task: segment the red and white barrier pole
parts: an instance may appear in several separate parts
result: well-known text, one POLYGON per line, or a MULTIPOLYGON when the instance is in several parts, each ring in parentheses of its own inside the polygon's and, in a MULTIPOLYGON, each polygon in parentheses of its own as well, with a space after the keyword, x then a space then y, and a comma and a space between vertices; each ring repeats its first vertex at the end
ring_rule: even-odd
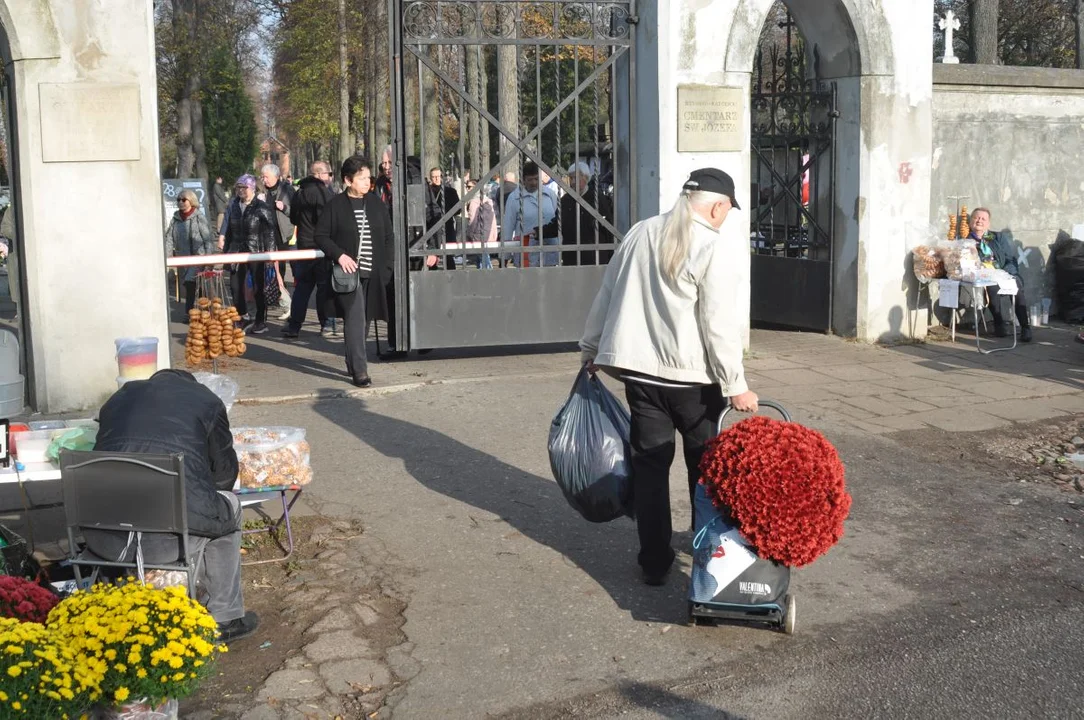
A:
POLYGON ((278 251, 259 253, 233 253, 191 256, 180 256, 167 258, 166 263, 167 267, 182 267, 259 262, 270 262, 310 260, 324 257, 324 253, 319 250, 293 250, 289 251, 278 251))

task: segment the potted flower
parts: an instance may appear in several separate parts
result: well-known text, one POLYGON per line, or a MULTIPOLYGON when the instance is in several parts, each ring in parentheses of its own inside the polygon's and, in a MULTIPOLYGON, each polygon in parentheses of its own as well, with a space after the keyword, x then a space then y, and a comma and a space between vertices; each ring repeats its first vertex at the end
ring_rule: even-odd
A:
POLYGON ((83 717, 84 712, 96 698, 100 676, 95 666, 80 664, 71 649, 43 625, 10 618, 0 618, 0 717, 59 718, 63 719, 83 717))
POLYGON ((206 609, 190 598, 181 587, 157 589, 130 579, 122 585, 96 585, 88 591, 76 593, 60 602, 49 615, 48 624, 62 641, 69 643, 78 661, 101 669, 99 718, 146 720, 177 717, 178 700, 191 694, 211 671, 217 654, 225 651, 225 646, 217 645, 217 624, 206 609))
POLYGON ((0 616, 36 623, 44 623, 50 611, 58 602, 57 596, 34 582, 18 577, 3 575, 0 579, 0 616))

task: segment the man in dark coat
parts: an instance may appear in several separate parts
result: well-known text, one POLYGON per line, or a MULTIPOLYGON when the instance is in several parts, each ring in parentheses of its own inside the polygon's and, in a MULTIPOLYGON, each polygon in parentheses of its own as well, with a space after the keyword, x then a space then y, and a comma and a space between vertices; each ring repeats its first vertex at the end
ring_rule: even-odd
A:
MULTIPOLYGON (((453 209, 460 199, 458 193, 452 188, 443 184, 443 174, 441 168, 432 168, 429 175, 430 182, 426 185, 426 231, 438 224, 445 213, 453 209)), ((435 249, 446 249, 449 243, 455 243, 457 239, 456 217, 454 215, 445 222, 442 232, 438 231, 429 241, 428 246, 435 249)), ((451 254, 444 257, 444 264, 447 269, 455 269, 455 258, 451 254)), ((435 267, 430 262, 429 267, 435 267)))
POLYGON ((346 190, 329 201, 319 219, 314 235, 315 243, 344 275, 358 275, 357 289, 350 292, 334 292, 335 300, 342 310, 347 370, 355 386, 368 388, 372 383, 368 370, 365 343, 369 323, 374 320, 388 320, 385 288, 393 275, 394 237, 388 212, 372 186, 372 168, 368 160, 357 155, 345 160, 340 173, 346 190))
MULTIPOLYGON (((101 407, 95 451, 158 454, 184 453, 185 496, 192 557, 204 556, 196 581, 207 593, 206 607, 217 622, 226 642, 251 634, 259 625, 256 613, 244 611, 240 564, 241 534, 241 505, 232 490, 238 474, 238 462, 225 405, 212 391, 198 383, 190 373, 178 370, 160 370, 148 380, 128 382, 101 407)), ((130 533, 85 530, 89 550, 105 559, 133 558, 135 546, 129 547, 130 533)), ((146 563, 170 563, 179 559, 181 552, 179 537, 158 534, 142 537, 143 558, 146 563)))
MULTIPOLYGON (((571 194, 565 194, 560 200, 561 210, 562 243, 568 245, 613 244, 613 237, 571 194)), ((577 162, 569 170, 570 184, 583 198, 584 204, 593 207, 606 219, 612 223, 614 218, 612 201, 606 196, 598 197, 596 184, 592 182, 593 173, 587 163, 577 162)), ((607 264, 613 254, 613 250, 587 251, 562 251, 562 266, 607 264)))
MULTIPOLYGON (((322 334, 326 337, 333 336, 335 319, 328 317, 330 260, 324 259, 300 261, 292 263, 295 286, 291 306, 291 314, 287 325, 282 332, 286 338, 297 338, 307 313, 309 298, 315 288, 317 312, 322 334)), ((314 234, 318 220, 326 204, 333 196, 329 187, 332 179, 331 166, 322 160, 312 163, 310 176, 303 179, 293 201, 291 212, 291 222, 297 227, 297 250, 316 249, 314 234)))
MULTIPOLYGON (((1032 334, 1029 311, 1019 270, 1016 250, 1006 233, 998 233, 990 231, 991 219, 990 211, 985 208, 977 208, 971 213, 971 239, 977 243, 981 263, 986 267, 1003 270, 1015 278, 1018 288, 1015 305, 1015 313, 1020 326, 1020 340, 1025 343, 1032 341, 1032 334)), ((1004 317, 1002 304, 1005 298, 997 293, 997 287, 990 289, 990 300, 989 307, 995 323, 995 334, 999 337, 1006 337, 1009 333, 1008 323, 1004 317)))

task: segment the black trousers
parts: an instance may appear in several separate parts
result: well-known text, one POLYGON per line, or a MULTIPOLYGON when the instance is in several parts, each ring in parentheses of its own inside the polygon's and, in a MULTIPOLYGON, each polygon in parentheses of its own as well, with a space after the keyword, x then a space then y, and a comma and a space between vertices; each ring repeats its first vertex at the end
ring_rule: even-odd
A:
POLYGON ((246 276, 251 273, 253 280, 253 291, 256 308, 255 323, 265 323, 267 318, 266 285, 266 264, 262 262, 238 264, 231 276, 231 288, 235 305, 239 314, 243 316, 248 312, 247 302, 245 298, 245 284, 246 276))
POLYGON ((185 306, 186 314, 194 308, 197 297, 197 281, 195 280, 184 282, 185 292, 185 306))
POLYGON ((707 442, 714 437, 718 418, 726 404, 719 385, 691 386, 686 388, 664 387, 630 381, 625 383, 626 395, 631 414, 631 466, 637 527, 640 543, 639 563, 646 573, 655 575, 665 573, 676 555, 671 547, 672 527, 669 481, 670 469, 676 453, 675 430, 682 435, 691 507, 694 492, 700 478, 699 464, 707 442))
POLYGON ((288 327, 295 332, 300 330, 306 317, 310 298, 315 289, 317 316, 322 330, 328 323, 327 310, 330 290, 329 285, 329 272, 325 259, 307 261, 299 261, 292 263, 293 276, 295 284, 288 327))
POLYGON ((366 346, 368 323, 366 316, 366 299, 370 278, 361 278, 357 289, 352 293, 337 293, 337 299, 343 314, 343 326, 346 367, 352 379, 359 380, 368 376, 366 346))
MULTIPOLYGON (((1030 328, 1030 315, 1027 301, 1024 293, 1022 280, 1018 275, 1014 275, 1018 286, 1018 292, 1015 298, 1015 313, 1021 328, 1030 328)), ((1004 307, 1010 297, 997 294, 997 288, 993 287, 988 290, 989 296, 989 308, 996 327, 1005 325, 1004 307)))

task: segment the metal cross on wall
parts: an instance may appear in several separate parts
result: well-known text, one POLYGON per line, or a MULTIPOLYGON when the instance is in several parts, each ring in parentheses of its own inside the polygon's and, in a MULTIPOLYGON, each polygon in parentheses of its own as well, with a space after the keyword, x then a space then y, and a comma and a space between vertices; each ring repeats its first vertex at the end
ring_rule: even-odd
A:
POLYGON ((961 25, 960 21, 953 11, 949 9, 944 18, 939 20, 938 27, 945 32, 945 50, 941 62, 945 64, 959 64, 959 59, 955 56, 954 49, 954 32, 960 29, 961 25))

